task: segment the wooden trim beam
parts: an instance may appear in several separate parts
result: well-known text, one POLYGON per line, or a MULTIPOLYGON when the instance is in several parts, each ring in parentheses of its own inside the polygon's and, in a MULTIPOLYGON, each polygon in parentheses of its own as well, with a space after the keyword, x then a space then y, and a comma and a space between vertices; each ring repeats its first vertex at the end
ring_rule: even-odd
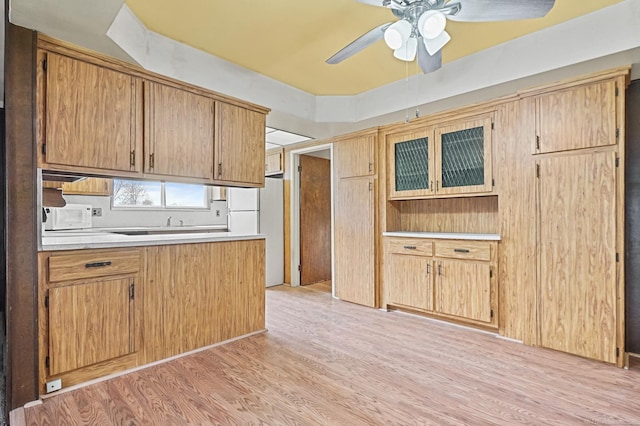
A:
POLYGON ((5 100, 6 122, 5 142, 6 146, 5 168, 6 178, 6 216, 5 229, 6 255, 7 380, 7 406, 11 410, 37 398, 37 289, 37 239, 36 183, 35 80, 36 48, 37 34, 30 30, 7 23, 5 37, 5 100))

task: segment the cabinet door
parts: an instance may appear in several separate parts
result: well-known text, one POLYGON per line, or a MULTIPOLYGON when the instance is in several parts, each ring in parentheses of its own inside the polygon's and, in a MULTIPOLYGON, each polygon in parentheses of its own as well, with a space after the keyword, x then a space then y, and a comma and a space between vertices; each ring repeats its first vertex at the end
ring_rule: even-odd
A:
POLYGON ((218 102, 216 108, 216 137, 217 151, 215 179, 228 182, 245 183, 258 186, 264 186, 265 142, 266 118, 264 114, 236 106, 218 102))
POLYGON ((539 314, 542 346, 612 363, 616 361, 616 172, 614 151, 540 159, 539 197, 540 297, 539 314))
POLYGON ((133 279, 122 279, 104 280, 53 288, 49 290, 49 339, 50 375, 55 375, 125 355, 135 351, 133 314, 134 310, 134 300, 129 296, 133 279))
POLYGON ((375 275, 375 242, 373 177, 356 178, 339 180, 337 187, 334 221, 335 231, 335 269, 334 273, 336 297, 351 302, 374 307, 376 302, 375 275))
POLYGON ((392 304, 397 304, 429 311, 433 311, 433 286, 432 261, 430 257, 415 256, 390 253, 388 256, 387 277, 386 281, 390 287, 389 290, 389 296, 392 304))
POLYGON ((271 152, 267 153, 265 160, 265 176, 273 175, 275 174, 279 174, 283 172, 282 161, 283 154, 281 149, 277 152, 271 152))
POLYGON ((450 260, 437 260, 436 271, 436 312, 472 320, 489 323, 493 320, 491 299, 492 295, 491 288, 491 271, 489 262, 473 262, 450 260))
POLYGON ((368 135, 364 136, 354 137, 353 139, 343 140, 334 143, 334 169, 338 178, 354 177, 359 176, 368 176, 374 174, 375 167, 374 160, 374 151, 376 135, 368 135))
POLYGON ((46 112, 45 125, 46 162, 50 164, 73 166, 84 169, 95 169, 117 171, 139 171, 135 158, 136 136, 141 125, 137 119, 136 109, 141 108, 137 94, 139 80, 131 76, 53 53, 47 53, 45 108, 46 112))
POLYGON ((147 155, 144 172, 164 175, 198 178, 211 180, 213 176, 214 152, 214 101, 210 98, 172 87, 152 82, 145 82, 145 123, 146 127, 145 144, 147 155))
POLYGON ((66 195, 98 195, 107 196, 112 195, 113 189, 113 183, 112 179, 100 178, 87 178, 82 180, 74 182, 66 182, 62 184, 62 192, 66 195))
POLYGON ((431 128, 423 131, 388 136, 388 171, 389 199, 413 198, 434 195, 434 168, 435 164, 434 155, 433 132, 431 128))
POLYGON ((492 120, 490 116, 478 119, 471 120, 436 129, 436 145, 437 149, 436 174, 436 191, 438 195, 482 192, 491 192, 492 186, 491 138, 492 133, 491 126, 492 120))
POLYGON ((534 153, 544 153, 611 145, 616 145, 616 86, 614 81, 607 81, 543 95, 536 98, 537 118, 537 140, 534 153))

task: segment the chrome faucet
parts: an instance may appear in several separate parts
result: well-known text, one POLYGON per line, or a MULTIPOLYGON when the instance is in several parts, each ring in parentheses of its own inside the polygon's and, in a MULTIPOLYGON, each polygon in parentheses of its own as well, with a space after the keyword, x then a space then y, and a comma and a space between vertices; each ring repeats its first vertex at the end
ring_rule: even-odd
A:
POLYGON ((166 223, 166 226, 169 227, 171 226, 171 218, 173 217, 169 216, 166 223))

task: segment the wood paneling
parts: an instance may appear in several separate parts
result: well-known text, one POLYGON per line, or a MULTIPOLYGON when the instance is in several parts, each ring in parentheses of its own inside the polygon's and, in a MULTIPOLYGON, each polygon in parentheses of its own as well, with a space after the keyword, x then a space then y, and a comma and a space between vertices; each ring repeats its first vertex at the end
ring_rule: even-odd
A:
POLYGON ((54 53, 42 53, 43 60, 47 61, 45 106, 46 120, 46 162, 52 164, 118 171, 140 170, 137 164, 132 164, 130 153, 136 149, 137 126, 142 126, 136 119, 136 111, 139 103, 137 86, 141 83, 135 77, 54 53))
POLYGON ((640 371, 617 369, 605 364, 537 347, 531 347, 495 338, 493 334, 480 333, 416 317, 385 312, 336 301, 328 294, 309 289, 280 286, 267 290, 268 332, 240 340, 46 399, 25 409, 26 425, 61 424, 152 424, 156 425, 217 424, 482 424, 504 425, 525 424, 582 424, 586 423, 633 424, 640 422, 640 411, 637 405, 640 371))
POLYGON ((440 257, 454 258, 464 260, 482 260, 487 261, 491 260, 491 243, 484 241, 475 241, 459 240, 455 241, 449 240, 438 240, 434 242, 435 248, 435 256, 440 257))
POLYGON ((616 362, 616 188, 615 151, 577 154, 559 157, 543 158, 539 160, 540 173, 539 186, 540 314, 540 344, 547 347, 611 363, 616 362))
POLYGON ((626 114, 626 163, 633 166, 626 167, 625 172, 626 191, 625 204, 625 214, 626 220, 625 235, 626 269, 625 273, 626 281, 625 295, 626 315, 626 348, 628 352, 640 354, 640 167, 634 166, 640 164, 640 116, 640 79, 632 82, 627 91, 626 114))
POLYGON ((615 132, 616 128, 616 109, 611 107, 616 104, 616 83, 614 79, 602 82, 586 85, 542 95, 536 98, 537 118, 537 133, 539 141, 532 152, 539 153, 545 153, 610 145, 616 144, 615 132))
POLYGON ((531 144, 535 142, 535 102, 532 97, 500 105, 496 113, 496 130, 494 136, 494 150, 496 187, 499 193, 499 231, 501 237, 498 260, 500 291, 500 331, 503 335, 534 345, 537 341, 537 302, 536 281, 537 277, 536 222, 534 218, 537 207, 535 193, 536 178, 535 171, 535 162, 530 150, 531 144))
POLYGON ((374 151, 377 139, 377 132, 370 131, 366 134, 360 135, 354 135, 346 139, 335 142, 333 146, 334 152, 334 169, 336 173, 336 179, 360 176, 367 176, 375 174, 376 167, 374 151))
POLYGON ((324 281, 331 279, 331 165, 329 160, 300 154, 300 262, 301 268, 300 281, 301 285, 324 281))
POLYGON ((161 84, 145 81, 145 148, 146 152, 145 173, 200 178, 208 180, 213 179, 214 149, 214 100, 210 98, 161 84))
POLYGON ((138 249, 121 250, 102 252, 87 251, 64 254, 54 254, 49 258, 48 265, 48 278, 50 282, 68 281, 72 280, 138 272, 140 268, 140 253, 138 249))
POLYGON ((146 265, 143 326, 144 330, 143 363, 151 362, 262 329, 264 328, 264 295, 265 287, 264 264, 264 240, 226 242, 146 247, 146 265))
POLYGON ((216 102, 216 168, 215 179, 228 182, 240 182, 257 186, 264 186, 265 142, 265 132, 266 118, 265 114, 221 102, 216 102))
POLYGON ((55 375, 110 359, 122 356, 136 350, 131 338, 136 334, 133 326, 131 310, 135 309, 131 304, 129 290, 134 280, 124 279, 104 280, 49 289, 49 338, 50 374, 55 375))
POLYGON ((6 263, 6 305, 5 310, 7 335, 6 386, 7 408, 13 409, 37 398, 37 332, 38 316, 36 307, 37 253, 37 236, 36 224, 39 219, 39 212, 36 207, 37 192, 36 183, 36 137, 34 125, 36 121, 35 93, 36 67, 36 33, 6 22, 5 47, 5 97, 6 119, 4 168, 5 178, 4 184, 6 199, 5 235, 6 263))
POLYGON ((447 199, 419 200, 396 201, 392 204, 400 210, 400 225, 394 229, 389 227, 386 229, 396 231, 409 231, 418 232, 422 231, 437 232, 489 233, 499 233, 498 214, 498 196, 484 197, 455 198, 447 199))
POLYGON ((492 321, 492 304, 491 295, 490 264, 486 262, 470 262, 451 260, 437 259, 436 263, 435 308, 437 312, 488 323, 492 321))
POLYGON ((340 299, 351 302, 373 307, 376 302, 375 269, 375 230, 374 177, 358 177, 356 178, 340 179, 336 186, 335 207, 335 271, 334 284, 336 295, 340 299))

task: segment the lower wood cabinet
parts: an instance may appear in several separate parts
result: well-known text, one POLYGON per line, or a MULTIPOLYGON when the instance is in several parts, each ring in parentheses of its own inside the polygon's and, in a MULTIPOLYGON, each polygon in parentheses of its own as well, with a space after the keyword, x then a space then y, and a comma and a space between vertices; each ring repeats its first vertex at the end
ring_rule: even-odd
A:
POLYGON ((39 312, 39 390, 41 394, 47 393, 47 383, 59 379, 63 388, 261 330, 265 328, 265 240, 251 240, 168 245, 133 248, 39 252, 38 306, 39 312))
POLYGON ((496 328, 498 304, 497 295, 497 279, 495 275, 497 252, 497 243, 487 241, 437 240, 413 238, 386 237, 384 242, 385 258, 385 286, 388 290, 389 305, 417 310, 436 316, 485 327, 496 328))

